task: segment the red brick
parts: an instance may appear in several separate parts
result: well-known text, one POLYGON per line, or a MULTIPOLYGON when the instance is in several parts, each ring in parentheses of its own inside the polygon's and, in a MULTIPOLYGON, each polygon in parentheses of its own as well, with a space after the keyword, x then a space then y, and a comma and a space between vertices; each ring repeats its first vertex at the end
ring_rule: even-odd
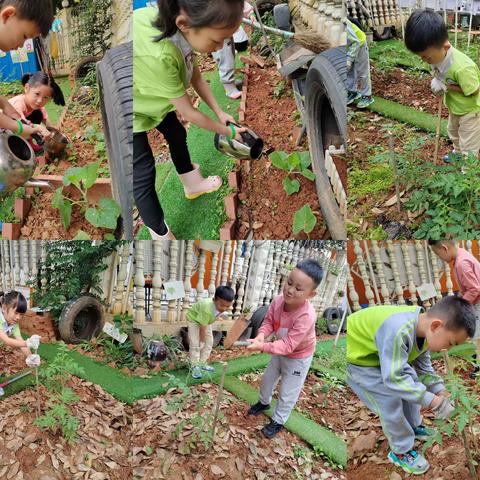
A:
POLYGON ((26 187, 25 191, 25 195, 26 197, 30 197, 34 195, 34 187, 26 187))
POLYGON ((238 120, 240 124, 243 124, 245 121, 245 111, 243 110, 239 110, 238 113, 238 120))
POLYGON ((22 224, 24 222, 31 208, 31 202, 32 201, 27 198, 23 199, 16 199, 15 202, 15 212, 16 216, 20 219, 22 224))
POLYGON ((232 220, 230 220, 223 224, 220 230, 220 240, 230 240, 234 239, 235 235, 235 226, 236 222, 232 220))
POLYGON ((264 68, 265 64, 265 61, 260 57, 254 54, 251 54, 250 56, 251 60, 259 66, 261 67, 259 68, 264 68))
POLYGON ((234 171, 230 171, 228 175, 228 182, 231 188, 235 189, 236 191, 238 188, 238 172, 234 171))
POLYGON ((231 220, 235 220, 236 218, 237 204, 237 198, 236 194, 230 194, 224 198, 225 212, 226 210, 227 217, 231 220))
POLYGON ((20 236, 20 232, 22 225, 21 223, 3 223, 2 228, 2 237, 4 237, 4 239, 11 240, 18 240, 20 236))

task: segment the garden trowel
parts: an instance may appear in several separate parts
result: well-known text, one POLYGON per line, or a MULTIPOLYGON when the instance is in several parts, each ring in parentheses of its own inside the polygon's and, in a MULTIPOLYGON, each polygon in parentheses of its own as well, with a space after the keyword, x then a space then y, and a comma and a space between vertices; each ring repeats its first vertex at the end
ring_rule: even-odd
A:
POLYGON ((251 315, 240 315, 240 316, 233 325, 228 332, 224 340, 224 344, 225 348, 230 348, 241 336, 245 330, 246 330, 250 323, 250 319, 251 315))

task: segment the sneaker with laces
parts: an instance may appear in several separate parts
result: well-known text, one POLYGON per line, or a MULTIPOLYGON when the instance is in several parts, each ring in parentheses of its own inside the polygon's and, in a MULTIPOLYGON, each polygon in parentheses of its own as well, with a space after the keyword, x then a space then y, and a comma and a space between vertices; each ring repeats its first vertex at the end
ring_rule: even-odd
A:
POLYGON ((374 103, 374 100, 372 96, 362 96, 358 102, 357 103, 357 107, 361 109, 367 108, 367 107, 373 103, 374 103))
POLYGON ((212 366, 205 364, 201 364, 203 365, 200 365, 201 370, 203 370, 209 372, 215 372, 215 368, 212 366))
POLYGON ((195 379, 199 379, 202 378, 202 373, 200 367, 197 365, 192 368, 191 376, 195 379))
POLYGON ((426 441, 436 436, 436 430, 429 428, 422 424, 418 426, 413 428, 415 436, 415 438, 422 441, 426 441))
POLYGON ((361 98, 361 97, 360 93, 357 92, 349 91, 347 97, 347 105, 349 105, 353 103, 357 100, 361 98))
POLYGON ((388 460, 394 464, 402 468, 406 472, 410 474, 419 475, 425 473, 429 468, 429 464, 427 460, 419 453, 412 449, 408 452, 403 454, 397 454, 391 451, 388 455, 388 460))
POLYGON ((284 428, 283 425, 278 423, 271 419, 270 423, 263 427, 261 431, 265 437, 270 439, 274 437, 276 435, 284 428))
POLYGON ((260 414, 262 412, 269 409, 271 405, 267 404, 269 405, 262 404, 260 401, 255 404, 251 406, 247 412, 248 415, 252 415, 256 416, 260 414))

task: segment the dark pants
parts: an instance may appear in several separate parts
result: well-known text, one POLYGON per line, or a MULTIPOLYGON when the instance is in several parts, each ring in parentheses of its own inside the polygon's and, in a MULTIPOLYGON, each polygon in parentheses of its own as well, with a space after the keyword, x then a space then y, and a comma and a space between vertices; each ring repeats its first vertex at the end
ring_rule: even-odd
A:
MULTIPOLYGON (((135 201, 140 214, 146 226, 150 228, 160 235, 164 235, 168 232, 164 219, 164 215, 155 188, 155 180, 156 174, 154 157, 148 141, 147 132, 134 133, 133 152, 133 189, 135 201)), ((186 130, 178 119, 175 112, 170 112, 156 128, 161 132, 168 143, 172 160, 178 174, 190 173, 193 169, 188 150, 186 130)))

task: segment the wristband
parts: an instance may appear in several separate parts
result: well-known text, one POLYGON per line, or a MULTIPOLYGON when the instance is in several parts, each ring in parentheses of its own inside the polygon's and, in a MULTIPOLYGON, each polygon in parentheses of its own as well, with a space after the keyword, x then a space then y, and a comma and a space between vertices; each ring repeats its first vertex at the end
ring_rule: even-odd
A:
POLYGON ((23 124, 20 119, 19 121, 18 119, 16 120, 18 127, 17 134, 20 135, 22 134, 24 129, 23 124))
POLYGON ((234 139, 236 134, 235 128, 233 124, 229 124, 230 130, 231 130, 231 134, 230 139, 234 139))

